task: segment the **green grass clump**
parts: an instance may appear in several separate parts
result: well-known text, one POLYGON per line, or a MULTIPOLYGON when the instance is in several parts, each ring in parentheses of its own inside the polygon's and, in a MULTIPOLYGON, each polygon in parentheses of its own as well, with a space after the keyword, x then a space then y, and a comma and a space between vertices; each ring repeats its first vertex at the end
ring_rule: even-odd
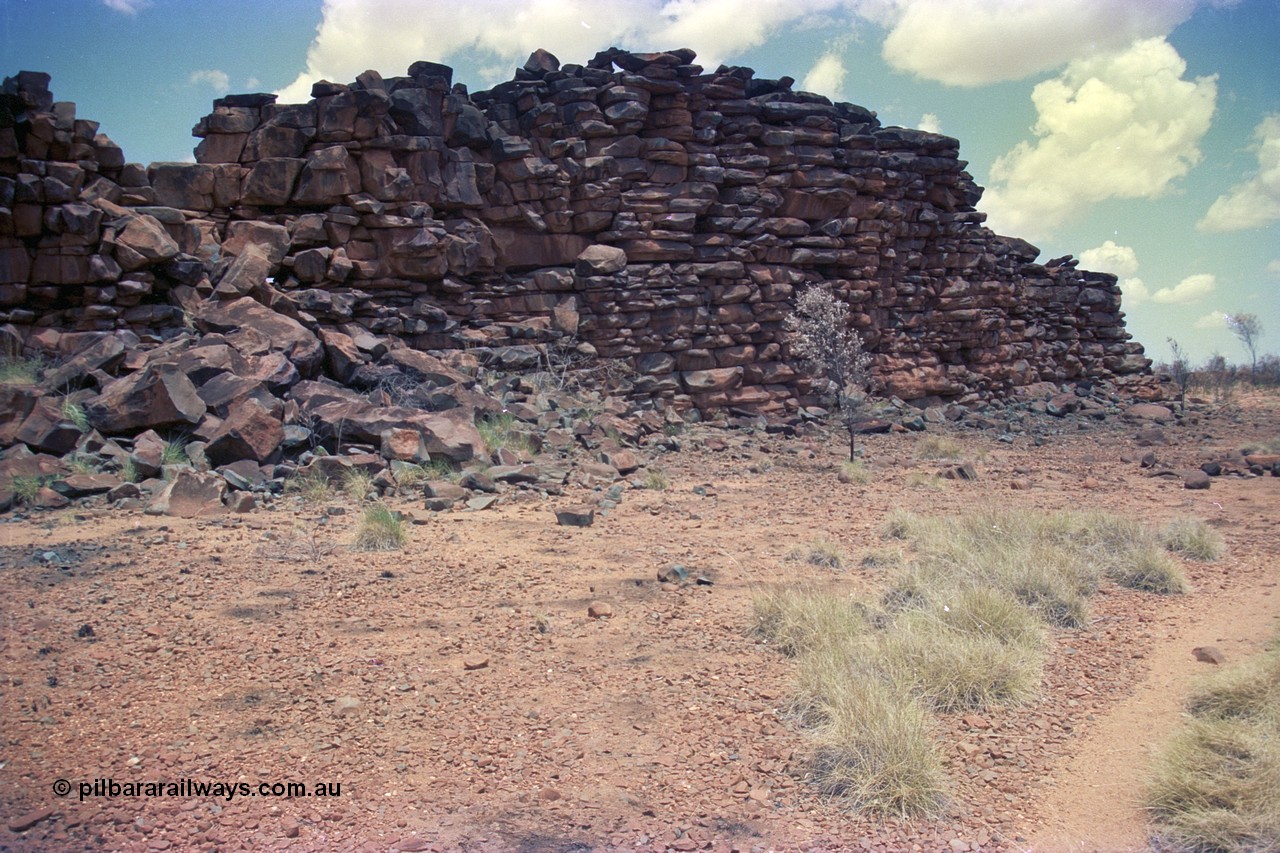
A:
POLYGON ((1177 733, 1158 756, 1147 788, 1146 805, 1155 823, 1160 842, 1170 849, 1238 853, 1280 849, 1280 708, 1280 645, 1266 653, 1220 672, 1198 685, 1188 702, 1191 721, 1177 733))
POLYGON ((164 442, 161 454, 161 465, 166 466, 173 466, 190 465, 191 461, 187 452, 185 439, 171 439, 164 442))
POLYGON ((365 509, 356 534, 355 547, 360 550, 373 551, 401 550, 408 542, 408 534, 402 517, 380 501, 371 504, 365 509))
POLYGON ((48 476, 36 475, 13 475, 10 480, 9 487, 17 501, 25 505, 29 505, 33 503, 39 491, 49 480, 48 476))
POLYGON ((1190 559, 1205 562, 1215 561, 1223 555, 1225 548, 1221 535, 1204 521, 1197 519, 1186 519, 1169 523, 1161 532, 1160 539, 1164 547, 1169 551, 1190 559))
POLYGON ((956 439, 944 436, 932 435, 924 435, 916 442, 916 454, 918 458, 925 460, 960 459, 964 453, 963 445, 956 439))
POLYGON ((74 425, 81 432, 87 432, 92 428, 86 411, 82 405, 73 401, 68 399, 64 399, 61 406, 61 413, 63 418, 74 425))
POLYGON ((487 415, 476 420, 476 427, 488 450, 492 452, 506 448, 518 454, 533 453, 533 445, 529 436, 516 428, 516 419, 512 414, 505 413, 497 415, 487 415))

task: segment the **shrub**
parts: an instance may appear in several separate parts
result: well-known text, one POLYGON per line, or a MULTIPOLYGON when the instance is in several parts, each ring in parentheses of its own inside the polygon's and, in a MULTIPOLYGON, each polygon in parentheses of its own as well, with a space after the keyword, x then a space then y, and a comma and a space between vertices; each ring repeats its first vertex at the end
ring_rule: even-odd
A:
POLYGON ((357 549, 369 551, 385 551, 402 549, 409 539, 402 517, 381 502, 376 502, 365 508, 356 536, 355 545, 357 549))
POLYGON ((910 488, 923 488, 933 490, 941 490, 946 488, 948 484, 947 480, 941 476, 935 473, 921 472, 911 472, 905 479, 906 486, 910 488))
POLYGON ((121 479, 125 482, 135 483, 139 482, 141 475, 136 464, 131 458, 127 458, 121 465, 120 474, 121 479))
POLYGON ((1193 719, 1159 754, 1147 787, 1146 804, 1156 824, 1160 841, 1176 849, 1238 853, 1278 849, 1280 843, 1280 734, 1280 647, 1244 663, 1217 673, 1195 689, 1187 705, 1193 719))
POLYGON ((452 461, 442 456, 430 460, 422 466, 427 480, 452 482, 457 480, 461 477, 461 473, 456 467, 452 461))
POLYGON ((1225 549, 1222 538, 1216 530, 1200 519, 1188 519, 1171 522, 1161 531, 1160 540, 1166 549, 1172 552, 1197 561, 1211 562, 1217 560, 1223 553, 1225 549))

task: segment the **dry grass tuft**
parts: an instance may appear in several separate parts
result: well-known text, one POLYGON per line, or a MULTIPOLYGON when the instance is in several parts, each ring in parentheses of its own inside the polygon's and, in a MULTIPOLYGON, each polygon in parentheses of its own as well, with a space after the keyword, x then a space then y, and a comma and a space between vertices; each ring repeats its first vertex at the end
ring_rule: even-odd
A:
POLYGON ((1193 560, 1205 562, 1215 561, 1223 555, 1225 548, 1221 535, 1204 521, 1196 518, 1170 522, 1161 532, 1160 541, 1167 550, 1193 560))
POLYGON ((1215 674, 1196 689, 1187 705, 1193 720, 1171 740, 1158 758, 1147 790, 1147 806, 1156 824, 1160 841, 1173 849, 1241 853, 1280 849, 1280 746, 1280 646, 1251 660, 1215 674))
POLYGON ((958 440, 949 437, 936 435, 924 435, 916 442, 916 454, 918 458, 925 460, 960 459, 964 453, 964 447, 958 440))
POLYGON ((365 508, 357 533, 354 545, 358 550, 373 551, 401 550, 408 541, 408 534, 401 515, 380 502, 375 502, 365 508))

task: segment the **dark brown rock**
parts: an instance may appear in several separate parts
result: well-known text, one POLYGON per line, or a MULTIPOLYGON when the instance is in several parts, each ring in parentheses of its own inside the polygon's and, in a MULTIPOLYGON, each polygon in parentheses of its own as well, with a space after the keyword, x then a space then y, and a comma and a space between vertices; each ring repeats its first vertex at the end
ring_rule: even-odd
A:
POLYGON ((143 429, 197 424, 204 415, 205 406, 191 380, 173 364, 156 364, 115 380, 106 386, 100 394, 85 405, 85 410, 93 426, 105 434, 127 433, 143 429))

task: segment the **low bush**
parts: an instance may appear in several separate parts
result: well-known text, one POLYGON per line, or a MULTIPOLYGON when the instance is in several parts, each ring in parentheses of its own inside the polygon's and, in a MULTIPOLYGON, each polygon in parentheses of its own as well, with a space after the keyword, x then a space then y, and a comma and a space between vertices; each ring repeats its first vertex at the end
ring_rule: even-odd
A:
POLYGON ((873 481, 874 475, 862 460, 846 460, 841 465, 837 477, 839 482, 847 484, 866 485, 873 481))
POLYGON ((917 457, 925 460, 960 459, 964 453, 963 445, 957 440, 951 437, 936 435, 925 435, 918 440, 915 447, 917 457))

